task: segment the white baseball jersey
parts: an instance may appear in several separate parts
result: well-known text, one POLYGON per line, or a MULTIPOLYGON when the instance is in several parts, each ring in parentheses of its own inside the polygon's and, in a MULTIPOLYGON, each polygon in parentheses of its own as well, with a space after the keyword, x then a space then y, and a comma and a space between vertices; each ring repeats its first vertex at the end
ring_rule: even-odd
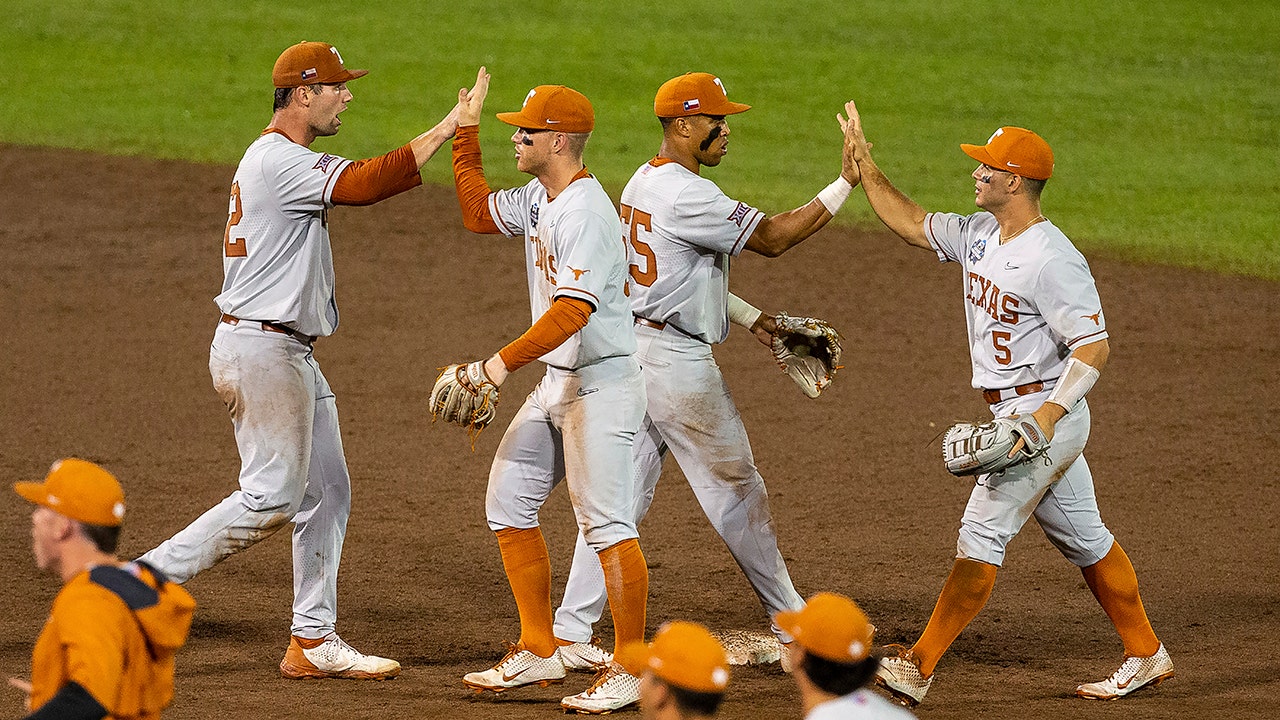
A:
POLYGON ((1004 389, 1032 382, 1056 380, 1063 371, 1069 354, 1076 348, 1108 337, 1098 292, 1086 260, 1060 230, 1047 220, 1037 223, 1001 246, 999 225, 991 213, 981 212, 969 216, 947 213, 929 213, 922 224, 927 237, 942 262, 959 262, 964 269, 965 306, 973 370, 972 387, 983 389, 1004 389))
POLYGON ((805 720, 907 720, 917 717, 906 709, 882 697, 867 689, 863 688, 851 693, 817 705, 805 716, 805 720))
POLYGON ((548 201, 545 187, 535 178, 523 187, 492 192, 489 197, 489 210, 499 229, 508 236, 525 236, 532 320, 536 322, 548 309, 556 297, 563 296, 590 302, 594 309, 586 326, 558 347, 539 358, 546 364, 568 370, 582 368, 604 358, 633 355, 636 347, 631 309, 624 292, 628 265, 625 245, 618 240, 622 231, 614 205, 595 177, 584 174, 570 183, 553 201, 548 201))
POLYGON ((327 220, 334 184, 351 161, 333 155, 316 152, 294 142, 281 132, 268 130, 248 148, 236 172, 230 199, 230 215, 224 238, 224 286, 215 301, 222 312, 244 319, 278 322, 307 335, 322 336, 332 335, 338 324, 333 264, 327 220))
POLYGON ((727 301, 730 258, 739 254, 765 215, 755 208, 727 197, 715 183, 696 174, 676 162, 659 158, 640 166, 622 192, 621 209, 627 239, 635 256, 632 269, 631 308, 636 316, 671 325, 709 344, 721 343, 728 336, 727 301))

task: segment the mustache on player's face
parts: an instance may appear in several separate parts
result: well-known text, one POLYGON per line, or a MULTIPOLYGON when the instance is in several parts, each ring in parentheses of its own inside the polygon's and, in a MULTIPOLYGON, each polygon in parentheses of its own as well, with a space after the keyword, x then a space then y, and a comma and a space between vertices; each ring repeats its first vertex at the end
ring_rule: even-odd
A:
POLYGON ((717 125, 712 128, 707 137, 700 145, 700 149, 705 152, 720 136, 722 132, 722 125, 717 125))

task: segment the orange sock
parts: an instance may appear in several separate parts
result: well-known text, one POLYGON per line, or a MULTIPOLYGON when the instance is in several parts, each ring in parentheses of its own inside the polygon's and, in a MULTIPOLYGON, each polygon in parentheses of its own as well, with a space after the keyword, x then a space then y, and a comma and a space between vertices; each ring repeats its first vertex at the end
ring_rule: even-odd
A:
POLYGON ((1159 647, 1159 642, 1150 624, 1141 600, 1135 571, 1127 555, 1117 541, 1106 556, 1096 564, 1080 569, 1089 587, 1120 635, 1127 656, 1148 657, 1155 654, 1159 647))
POLYGON ((994 586, 997 567, 980 561, 958 558, 955 562, 941 592, 926 629, 912 649, 920 663, 921 672, 926 678, 932 674, 938 661, 961 632, 986 604, 994 586))
POLYGON ((615 653, 628 642, 644 640, 646 607, 648 588, 648 569, 637 538, 615 544, 600 552, 599 556, 604 572, 605 582, 615 633, 615 653))
POLYGON ((556 649, 553 631, 553 621, 551 601, 551 570, 548 552, 539 527, 525 529, 506 528, 496 532, 504 566, 520 615, 522 647, 541 657, 550 657, 556 649))

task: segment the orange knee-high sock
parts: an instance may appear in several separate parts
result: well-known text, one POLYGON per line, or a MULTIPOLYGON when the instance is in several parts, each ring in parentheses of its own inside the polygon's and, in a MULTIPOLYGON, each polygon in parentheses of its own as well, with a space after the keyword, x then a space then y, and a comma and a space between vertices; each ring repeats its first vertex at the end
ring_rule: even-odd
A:
POLYGON ((927 677, 932 674, 938 661, 961 632, 985 605, 994 587, 997 567, 987 563, 958 557, 942 589, 926 629, 912 649, 920 663, 921 673, 927 677))
POLYGON ((540 527, 525 529, 505 528, 496 532, 504 566, 519 612, 521 627, 520 644, 526 649, 541 657, 550 657, 556 649, 553 631, 553 621, 551 601, 551 571, 548 553, 540 527))
POLYGON ((609 547, 598 554, 604 571, 606 589, 615 632, 615 654, 625 643, 644 640, 648 586, 648 570, 638 539, 629 539, 609 547))
POLYGON ((1120 635, 1127 655, 1142 657, 1154 655, 1159 648, 1159 642, 1150 624, 1141 600, 1135 571, 1127 555, 1117 541, 1102 561, 1080 569, 1089 587, 1120 635))

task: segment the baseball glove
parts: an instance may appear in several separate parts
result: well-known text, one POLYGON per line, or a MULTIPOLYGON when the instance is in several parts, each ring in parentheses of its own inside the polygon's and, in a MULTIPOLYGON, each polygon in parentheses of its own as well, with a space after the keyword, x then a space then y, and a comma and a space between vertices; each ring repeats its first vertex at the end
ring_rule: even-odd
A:
POLYGON ((816 318, 792 317, 781 311, 775 318, 777 329, 773 336, 772 351, 778 365, 800 388, 808 398, 816 398, 833 380, 836 371, 840 368, 841 340, 839 333, 825 321, 816 318))
POLYGON ((1049 448, 1049 442, 1031 415, 1001 418, 979 425, 967 422, 956 423, 944 435, 942 449, 944 462, 947 470, 957 476, 975 475, 1000 472, 1009 467, 1043 455, 1049 448), (1011 453, 1020 438, 1025 444, 1010 458, 1011 453))
POLYGON ((476 361, 465 365, 451 365, 443 369, 436 380, 431 393, 431 412, 433 421, 439 419, 464 427, 475 436, 495 418, 499 394, 498 386, 489 379, 483 368, 483 361, 476 361))

